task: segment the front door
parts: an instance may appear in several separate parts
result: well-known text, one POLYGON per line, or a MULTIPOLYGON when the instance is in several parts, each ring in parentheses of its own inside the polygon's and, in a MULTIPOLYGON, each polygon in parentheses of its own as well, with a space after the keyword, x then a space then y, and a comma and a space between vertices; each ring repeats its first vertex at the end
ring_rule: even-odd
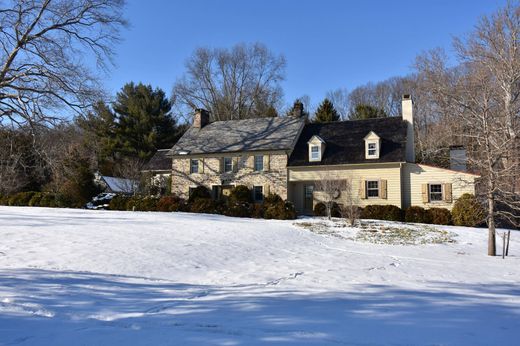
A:
POLYGON ((305 185, 303 186, 304 206, 304 213, 307 214, 312 214, 313 210, 313 194, 314 186, 312 185, 305 185))

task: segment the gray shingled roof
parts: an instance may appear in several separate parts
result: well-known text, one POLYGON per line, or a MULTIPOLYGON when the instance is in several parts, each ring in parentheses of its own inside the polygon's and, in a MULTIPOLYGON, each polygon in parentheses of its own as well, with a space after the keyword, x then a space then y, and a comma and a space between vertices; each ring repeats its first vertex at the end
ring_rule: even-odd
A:
POLYGON ((170 171, 172 168, 172 160, 169 154, 171 149, 159 149, 150 160, 148 163, 146 163, 143 169, 145 171, 170 171))
POLYGON ((190 154, 216 153, 250 151, 262 151, 291 150, 304 124, 304 118, 287 117, 281 118, 275 118, 260 118, 214 122, 207 125, 200 129, 191 127, 173 147, 171 153, 174 155, 178 155, 180 151, 186 151, 190 154))

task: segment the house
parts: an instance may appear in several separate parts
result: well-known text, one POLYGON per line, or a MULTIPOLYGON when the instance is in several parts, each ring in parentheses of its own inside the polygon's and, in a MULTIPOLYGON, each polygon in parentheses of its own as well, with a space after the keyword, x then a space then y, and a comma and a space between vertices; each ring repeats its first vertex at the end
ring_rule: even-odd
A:
POLYGON ((297 109, 291 116, 280 118, 261 118, 230 121, 209 122, 209 114, 203 110, 196 110, 193 125, 169 152, 172 159, 172 192, 186 198, 194 187, 202 185, 211 190, 215 199, 227 195, 233 186, 246 185, 252 189, 255 201, 261 201, 266 194, 275 193, 292 202, 298 212, 304 214, 311 213, 324 191, 316 191, 316 182, 322 180, 350 182, 339 186, 350 186, 350 191, 337 191, 337 203, 345 203, 348 195, 358 206, 391 204, 403 208, 411 206, 452 208, 454 201, 465 193, 473 193, 476 175, 460 170, 446 169, 415 163, 413 114, 411 97, 405 94, 402 101, 402 117, 396 117, 314 124, 305 124, 302 107, 297 109))
POLYGON ((172 148, 170 153, 172 158, 172 193, 185 198, 189 196, 190 190, 200 185, 204 185, 211 190, 214 198, 219 198, 228 194, 233 186, 240 185, 245 185, 251 188, 253 192, 253 198, 257 201, 261 201, 266 194, 275 193, 286 199, 288 195, 287 186, 287 165, 288 159, 304 126, 305 119, 301 116, 302 112, 294 115, 282 118, 276 117, 225 121, 209 122, 209 113, 203 110, 196 110, 193 125, 172 148))
POLYGON ((151 180, 150 181, 151 185, 157 188, 158 192, 161 194, 165 193, 168 189, 168 184, 171 184, 170 180, 172 171, 172 160, 169 154, 171 149, 159 149, 149 161, 143 166, 142 172, 149 175, 151 180))

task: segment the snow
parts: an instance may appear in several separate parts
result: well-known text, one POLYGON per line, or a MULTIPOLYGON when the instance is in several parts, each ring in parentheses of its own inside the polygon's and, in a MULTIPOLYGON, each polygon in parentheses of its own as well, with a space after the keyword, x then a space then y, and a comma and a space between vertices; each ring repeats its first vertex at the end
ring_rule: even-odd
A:
MULTIPOLYGON (((0 345, 308 345, 468 345, 516 345, 520 339, 520 232, 512 232, 509 258, 486 256, 487 230, 456 227, 438 227, 453 235, 454 242, 439 244, 396 245, 376 244, 351 237, 352 229, 317 233, 288 221, 241 219, 221 216, 180 213, 147 213, 12 207, 0 207, 0 345)), ((323 222, 315 219, 303 219, 295 223, 323 222)), ((387 222, 383 224, 396 227, 401 225, 387 222)))

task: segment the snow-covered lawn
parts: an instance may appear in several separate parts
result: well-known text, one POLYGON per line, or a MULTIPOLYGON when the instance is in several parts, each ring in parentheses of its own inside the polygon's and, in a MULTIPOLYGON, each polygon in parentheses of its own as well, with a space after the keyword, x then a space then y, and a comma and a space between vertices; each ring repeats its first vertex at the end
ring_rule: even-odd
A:
MULTIPOLYGON (((485 256, 487 230, 450 227, 442 227, 456 241, 439 244, 400 245, 377 244, 352 234, 352 230, 321 232, 294 225, 292 221, 271 221, 229 218, 221 216, 178 213, 143 213, 30 208, 0 207, 0 345, 303 345, 519 345, 520 338, 520 232, 513 232, 509 257, 504 260, 485 256)), ((309 219, 296 222, 312 223, 318 221, 309 219)))

